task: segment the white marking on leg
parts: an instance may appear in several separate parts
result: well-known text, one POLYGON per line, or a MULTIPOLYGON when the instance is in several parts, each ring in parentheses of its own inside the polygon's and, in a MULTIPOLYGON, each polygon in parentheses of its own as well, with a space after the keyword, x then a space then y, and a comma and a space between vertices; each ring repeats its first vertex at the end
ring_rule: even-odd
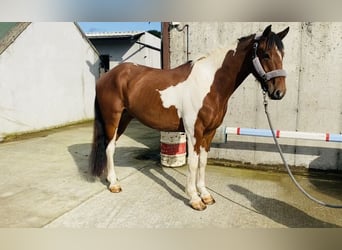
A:
POLYGON ((197 184, 197 188, 199 192, 201 197, 209 196, 211 194, 207 191, 206 187, 205 182, 205 171, 207 163, 207 157, 208 153, 206 151, 203 147, 200 147, 199 166, 197 184))
POLYGON ((193 151, 193 147, 192 147, 189 147, 188 158, 188 171, 187 175, 186 192, 190 199, 190 203, 195 202, 201 201, 201 199, 198 194, 197 192, 196 185, 197 174, 198 168, 198 157, 197 153, 193 151), (192 152, 191 149, 191 148, 192 148, 192 152))
POLYGON ((187 178, 186 189, 185 191, 187 195, 188 195, 190 199, 190 203, 194 202, 198 202, 202 200, 200 198, 198 195, 196 187, 196 183, 198 166, 198 162, 199 158, 198 154, 194 151, 194 146, 196 139, 192 136, 193 132, 193 129, 190 129, 190 132, 188 129, 187 134, 188 154, 188 167, 187 178))
POLYGON ((106 149, 107 165, 107 180, 110 184, 110 186, 117 184, 117 178, 114 167, 114 159, 115 147, 116 141, 117 130, 116 128, 115 133, 113 139, 110 141, 106 149))

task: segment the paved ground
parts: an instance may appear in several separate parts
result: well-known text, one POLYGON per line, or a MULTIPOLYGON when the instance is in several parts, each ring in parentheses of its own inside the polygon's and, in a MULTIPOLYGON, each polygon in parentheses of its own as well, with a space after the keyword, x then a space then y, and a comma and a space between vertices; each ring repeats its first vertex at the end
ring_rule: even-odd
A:
MULTIPOLYGON (((296 189, 285 174, 251 170, 245 170, 209 165, 207 171, 207 185, 217 202, 202 212, 192 210, 188 205, 184 190, 186 167, 172 168, 161 167, 158 160, 159 133, 145 127, 134 121, 129 127, 126 134, 119 141, 116 153, 117 172, 124 192, 113 194, 108 191, 104 180, 91 181, 87 176, 87 165, 92 135, 92 124, 85 124, 39 134, 31 138, 0 144, 0 227, 97 228, 251 228, 308 227, 342 227, 342 210, 324 208, 309 201, 296 189)), ((315 195, 330 202, 342 203, 342 183, 341 179, 329 180, 306 176, 308 177, 297 177, 301 183, 315 195)))

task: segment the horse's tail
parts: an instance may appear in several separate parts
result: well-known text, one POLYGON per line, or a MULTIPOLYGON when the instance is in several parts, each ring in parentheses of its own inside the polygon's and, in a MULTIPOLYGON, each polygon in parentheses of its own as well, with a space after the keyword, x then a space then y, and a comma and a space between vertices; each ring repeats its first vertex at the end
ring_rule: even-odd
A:
POLYGON ((105 126, 101 112, 99 107, 97 98, 95 98, 95 114, 93 134, 93 139, 92 148, 90 156, 90 160, 89 164, 90 172, 93 176, 101 176, 105 167, 107 162, 106 153, 107 141, 105 131, 105 126))

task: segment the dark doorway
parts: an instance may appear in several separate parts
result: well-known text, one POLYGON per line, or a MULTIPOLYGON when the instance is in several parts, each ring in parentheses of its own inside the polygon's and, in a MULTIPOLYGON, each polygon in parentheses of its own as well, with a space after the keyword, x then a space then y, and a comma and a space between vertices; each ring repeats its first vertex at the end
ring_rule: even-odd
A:
POLYGON ((111 56, 108 55, 100 55, 101 64, 100 67, 105 71, 103 72, 107 72, 109 69, 109 65, 110 65, 109 61, 109 57, 111 56))

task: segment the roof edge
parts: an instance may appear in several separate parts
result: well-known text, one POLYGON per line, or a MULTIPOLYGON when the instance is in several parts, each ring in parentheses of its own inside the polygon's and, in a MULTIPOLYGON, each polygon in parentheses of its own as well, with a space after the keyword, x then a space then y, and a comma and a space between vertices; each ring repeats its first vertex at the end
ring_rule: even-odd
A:
POLYGON ((126 32, 88 32, 84 34, 90 39, 136 39, 146 33, 145 31, 130 31, 126 32))
POLYGON ((14 42, 17 38, 31 23, 32 22, 21 22, 17 24, 11 29, 10 29, 3 39, 0 40, 0 55, 14 42))
POLYGON ((75 25, 82 36, 83 39, 88 43, 98 56, 100 56, 100 53, 99 52, 94 45, 87 36, 86 34, 81 28, 77 22, 73 22, 74 24, 75 25))

